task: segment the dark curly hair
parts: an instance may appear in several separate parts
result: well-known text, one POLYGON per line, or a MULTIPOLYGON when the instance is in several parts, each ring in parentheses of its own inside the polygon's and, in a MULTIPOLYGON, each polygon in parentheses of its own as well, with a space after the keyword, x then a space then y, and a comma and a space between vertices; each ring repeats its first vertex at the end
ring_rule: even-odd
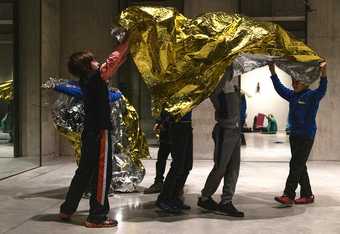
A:
POLYGON ((68 68, 68 71, 73 75, 79 78, 83 78, 88 76, 91 72, 92 71, 91 66, 91 62, 95 59, 93 53, 92 53, 88 51, 82 51, 74 53, 69 57, 69 59, 67 64, 68 68))

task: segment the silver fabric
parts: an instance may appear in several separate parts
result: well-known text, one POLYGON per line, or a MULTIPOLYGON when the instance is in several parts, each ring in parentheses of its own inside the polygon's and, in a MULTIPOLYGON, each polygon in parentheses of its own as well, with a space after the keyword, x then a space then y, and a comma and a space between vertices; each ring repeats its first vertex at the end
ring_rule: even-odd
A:
MULTIPOLYGON (((123 98, 111 103, 111 118, 113 126, 112 137, 112 147, 113 171, 111 187, 111 191, 118 192, 132 192, 136 190, 136 186, 142 181, 145 175, 145 169, 141 162, 139 164, 132 160, 129 154, 128 154, 126 137, 125 135, 127 131, 123 119, 123 111, 126 106, 125 99, 123 98)), ((55 126, 61 133, 71 141, 76 152, 76 158, 77 156, 77 147, 80 154, 80 136, 83 129, 84 117, 84 106, 82 100, 69 96, 61 94, 54 104, 52 112, 52 118, 55 126)), ((60 84, 67 84, 67 81, 63 80, 59 80, 51 78, 42 85, 43 88, 51 89, 60 84)))
POLYGON ((271 61, 275 62, 276 66, 290 75, 293 79, 298 80, 306 84, 310 84, 314 82, 319 78, 320 74, 319 61, 307 62, 298 62, 287 59, 264 55, 254 54, 242 54, 236 58, 233 62, 233 76, 235 77, 258 68, 265 66, 271 61))

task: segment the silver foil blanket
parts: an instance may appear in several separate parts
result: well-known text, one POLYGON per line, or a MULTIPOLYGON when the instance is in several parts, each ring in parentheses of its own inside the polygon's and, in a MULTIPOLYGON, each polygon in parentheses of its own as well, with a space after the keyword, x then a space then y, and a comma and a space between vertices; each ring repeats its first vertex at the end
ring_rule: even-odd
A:
MULTIPOLYGON (((141 161, 141 159, 150 157, 145 137, 140 128, 138 116, 133 107, 128 102, 124 95, 120 99, 110 103, 111 105, 111 121, 113 125, 112 138, 112 150, 113 172, 112 177, 111 190, 115 192, 131 192, 135 191, 136 187, 143 179, 145 175, 145 169, 141 161), (137 136, 137 141, 135 136, 137 136)), ((71 143, 75 151, 75 159, 79 164, 81 144, 80 137, 83 129, 84 117, 84 108, 82 99, 73 96, 61 94, 54 104, 52 114, 53 121, 55 126, 61 134, 65 136, 71 143)), ((51 78, 42 85, 43 88, 54 89, 59 85, 79 88, 77 85, 71 84, 68 81, 51 78)), ((116 89, 111 89, 110 92, 120 92, 116 89)))
POLYGON ((243 74, 244 73, 249 72, 253 70, 267 65, 271 61, 275 62, 276 66, 277 66, 291 76, 292 78, 303 82, 303 83, 310 84, 316 81, 319 77, 320 72, 319 67, 319 61, 302 62, 294 61, 287 59, 273 56, 256 54, 241 54, 235 58, 232 64, 233 66, 233 76, 235 77, 243 74))

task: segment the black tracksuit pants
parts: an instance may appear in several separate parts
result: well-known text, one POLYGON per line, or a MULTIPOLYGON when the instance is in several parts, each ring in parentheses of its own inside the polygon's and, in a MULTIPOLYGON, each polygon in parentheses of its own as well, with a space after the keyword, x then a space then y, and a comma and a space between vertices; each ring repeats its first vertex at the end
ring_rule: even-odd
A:
POLYGON ((110 209, 108 198, 108 192, 109 192, 112 175, 112 148, 111 135, 109 130, 88 131, 84 130, 82 134, 81 145, 81 156, 79 165, 72 180, 71 184, 64 203, 60 206, 60 211, 67 214, 73 214, 76 210, 79 204, 81 198, 89 183, 91 183, 90 211, 89 212, 88 221, 99 222, 105 220, 110 209))
POLYGON ((160 143, 158 152, 157 156, 156 167, 156 174, 155 183, 161 182, 162 183, 163 183, 165 170, 166 168, 166 164, 168 157, 171 152, 171 146, 168 139, 168 138, 169 137, 164 135, 167 134, 168 136, 168 131, 167 130, 163 132, 161 132, 160 137, 160 143))
POLYGON ((300 184, 301 190, 300 195, 303 197, 308 197, 312 195, 312 192, 306 164, 310 154, 314 141, 314 139, 307 138, 298 136, 290 136, 289 141, 290 139, 291 152, 292 156, 290 162, 290 168, 289 175, 286 182, 286 188, 285 186, 284 194, 288 196, 292 199, 294 199, 296 195, 295 191, 299 183, 300 184))
POLYGON ((193 165, 193 141, 192 127, 191 122, 178 122, 176 123, 171 123, 169 127, 169 137, 172 160, 171 167, 168 173, 164 182, 163 188, 158 198, 159 201, 172 201, 180 197, 184 186, 190 171, 193 165))

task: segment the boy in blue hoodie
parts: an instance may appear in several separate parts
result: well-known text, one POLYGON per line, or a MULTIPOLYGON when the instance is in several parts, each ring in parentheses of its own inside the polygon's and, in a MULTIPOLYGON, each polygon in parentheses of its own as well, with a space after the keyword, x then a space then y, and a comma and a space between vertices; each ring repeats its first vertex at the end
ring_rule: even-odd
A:
POLYGON ((321 79, 320 77, 320 86, 314 90, 309 89, 308 85, 294 79, 292 81, 293 90, 286 88, 280 81, 275 71, 275 67, 274 63, 269 63, 269 69, 271 73, 271 78, 275 89, 280 96, 289 102, 289 122, 291 125, 290 130, 291 130, 289 139, 290 143, 292 156, 290 162, 290 169, 283 195, 275 197, 276 201, 282 204, 290 206, 294 204, 308 204, 314 202, 314 196, 312 192, 306 164, 314 142, 314 138, 317 130, 316 123, 316 117, 320 101, 326 93, 327 85, 326 62, 320 64, 321 79), (300 194, 300 198, 295 199, 296 194, 295 191, 298 185, 299 183, 301 188, 300 194))

